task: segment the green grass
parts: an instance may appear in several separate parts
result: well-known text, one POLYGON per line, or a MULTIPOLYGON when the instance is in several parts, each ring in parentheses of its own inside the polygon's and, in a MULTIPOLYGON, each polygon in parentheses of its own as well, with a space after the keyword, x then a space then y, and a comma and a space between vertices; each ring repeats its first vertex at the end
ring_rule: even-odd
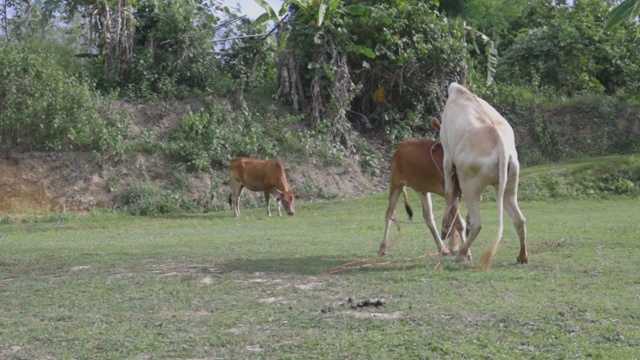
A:
MULTIPOLYGON (((519 243, 508 219, 505 236, 489 273, 474 272, 472 265, 456 263, 453 258, 417 257, 436 248, 422 221, 402 225, 402 235, 388 251, 388 260, 413 260, 332 275, 328 272, 339 264, 376 255, 383 233, 386 195, 353 200, 299 203, 295 217, 267 218, 265 208, 243 209, 243 218, 231 218, 231 210, 204 215, 146 218, 107 214, 73 218, 51 223, 16 223, 0 225, 0 359, 183 358, 243 359, 252 358, 283 359, 378 359, 459 358, 482 359, 640 358, 640 241, 639 201, 634 199, 520 202, 528 221, 530 265, 515 265, 519 243), (378 308, 352 308, 345 303, 350 296, 356 300, 385 298, 387 304, 378 308)), ((472 249, 477 260, 497 230, 495 202, 482 202, 484 227, 472 249)), ((435 197, 437 215, 443 213, 443 199, 435 197)), ((414 209, 419 208, 416 195, 411 195, 414 209)))

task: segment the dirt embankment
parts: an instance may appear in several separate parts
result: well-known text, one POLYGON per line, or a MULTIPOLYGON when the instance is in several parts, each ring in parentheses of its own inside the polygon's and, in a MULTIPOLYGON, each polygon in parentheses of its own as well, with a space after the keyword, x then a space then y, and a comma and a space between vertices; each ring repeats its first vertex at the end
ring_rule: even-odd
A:
MULTIPOLYGON (((170 189, 177 173, 186 173, 183 165, 173 163, 161 157, 140 153, 131 155, 127 161, 118 164, 100 163, 90 153, 75 152, 5 152, 0 154, 0 215, 29 215, 62 211, 85 212, 98 208, 122 206, 122 193, 133 181, 145 179, 158 189, 170 189)), ((284 160, 289 181, 295 192, 303 193, 318 197, 349 197, 366 195, 385 190, 385 179, 363 173, 355 160, 347 160, 346 165, 327 167, 312 163, 303 164, 284 160)), ((127 109, 133 118, 131 133, 133 138, 145 131, 161 138, 190 110, 195 112, 203 106, 203 102, 193 100, 171 105, 161 102, 146 104, 136 104, 120 103, 121 107, 127 109)), ((204 172, 187 173, 188 181, 188 196, 206 209, 218 208, 225 205, 229 194, 228 176, 224 170, 212 173, 204 172)), ((256 198, 263 195, 255 194, 256 198)))
MULTIPOLYGON (((0 215, 32 214, 63 211, 86 212, 95 208, 112 207, 121 205, 121 195, 124 188, 134 181, 146 178, 157 188, 166 188, 170 186, 175 173, 182 170, 181 166, 144 154, 133 155, 129 161, 118 165, 100 165, 89 153, 5 153, 0 158, 0 215)), ((362 172, 354 161, 349 161, 345 167, 323 167, 312 164, 288 164, 288 179, 295 191, 334 197, 352 197, 375 193, 384 189, 384 180, 372 177, 362 172)), ((205 208, 211 208, 225 203, 229 193, 228 182, 222 172, 212 174, 201 172, 189 173, 189 195, 205 208)))

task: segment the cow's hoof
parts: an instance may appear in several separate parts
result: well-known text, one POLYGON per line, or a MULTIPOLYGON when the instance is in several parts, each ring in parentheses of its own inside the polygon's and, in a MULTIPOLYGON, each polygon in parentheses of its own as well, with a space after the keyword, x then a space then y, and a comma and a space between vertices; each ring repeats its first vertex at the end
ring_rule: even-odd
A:
POLYGON ((450 251, 445 247, 441 249, 440 254, 442 256, 450 256, 452 255, 450 251))
POLYGON ((470 263, 472 260, 472 256, 469 250, 465 253, 461 251, 458 251, 456 258, 456 262, 458 262, 460 263, 469 261, 470 263))
POLYGON ((522 256, 522 255, 517 257, 517 263, 520 264, 528 264, 528 256, 522 256))
POLYGON ((387 247, 385 246, 381 246, 379 250, 378 256, 382 257, 383 256, 387 255, 386 254, 387 247))

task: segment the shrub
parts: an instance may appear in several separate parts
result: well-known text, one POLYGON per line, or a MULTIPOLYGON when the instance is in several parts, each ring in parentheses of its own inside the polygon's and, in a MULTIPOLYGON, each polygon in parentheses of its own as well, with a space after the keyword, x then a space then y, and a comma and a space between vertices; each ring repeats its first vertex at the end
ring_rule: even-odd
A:
POLYGON ((122 193, 122 197, 123 205, 130 214, 138 216, 155 216, 165 214, 181 212, 196 212, 201 210, 194 200, 187 197, 183 190, 172 191, 154 188, 152 184, 145 180, 138 180, 129 185, 122 193))
POLYGON ((124 155, 124 141, 128 133, 130 119, 116 108, 114 96, 101 96, 92 91, 89 85, 72 76, 65 74, 49 57, 27 52, 24 48, 15 47, 0 53, 0 76, 3 80, 0 84, 0 133, 3 147, 9 147, 43 151, 54 150, 92 150, 121 159, 124 155))
POLYGON ((521 178, 519 189, 519 199, 527 200, 572 199, 617 196, 640 196, 640 160, 636 157, 624 157, 619 159, 607 159, 579 166, 573 169, 557 172, 531 175, 521 178))
POLYGON ((298 159, 304 159, 316 155, 326 163, 339 163, 344 157, 344 149, 330 141, 329 137, 319 132, 311 132, 300 129, 298 116, 284 116, 278 117, 271 111, 260 113, 233 111, 221 103, 212 103, 197 113, 188 113, 171 133, 167 147, 167 154, 175 160, 183 162, 197 170, 206 170, 210 168, 225 168, 233 158, 241 156, 264 158, 273 158, 282 153, 295 153, 298 159))

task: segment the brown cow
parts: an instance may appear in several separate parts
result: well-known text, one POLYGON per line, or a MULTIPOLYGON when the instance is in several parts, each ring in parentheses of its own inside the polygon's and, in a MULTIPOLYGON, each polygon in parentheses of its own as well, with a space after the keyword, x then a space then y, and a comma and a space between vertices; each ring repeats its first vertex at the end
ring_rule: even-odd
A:
MULTIPOLYGON (((444 197, 445 185, 442 170, 443 150, 441 144, 433 140, 417 139, 411 139, 403 142, 398 146, 392 158, 391 165, 391 178, 389 188, 389 203, 385 218, 386 224, 384 238, 380 245, 379 256, 385 255, 388 244, 388 236, 396 205, 401 192, 404 194, 405 208, 411 219, 413 213, 407 201, 406 186, 411 187, 419 194, 423 209, 423 217, 432 234, 440 253, 447 256, 450 252, 440 237, 437 230, 432 210, 431 192, 444 197)), ((464 234, 464 220, 459 216, 455 216, 456 228, 460 234, 464 234)))
POLYGON ((270 206, 270 194, 276 196, 277 204, 278 216, 282 216, 281 211, 281 203, 283 203, 286 211, 289 215, 295 215, 294 204, 295 196, 290 190, 286 177, 283 164, 281 162, 273 160, 264 160, 240 157, 233 159, 229 166, 230 182, 232 192, 229 198, 229 203, 235 213, 236 218, 240 216, 239 203, 239 197, 242 191, 245 187, 252 191, 263 191, 267 207, 267 214, 271 217, 270 206))

